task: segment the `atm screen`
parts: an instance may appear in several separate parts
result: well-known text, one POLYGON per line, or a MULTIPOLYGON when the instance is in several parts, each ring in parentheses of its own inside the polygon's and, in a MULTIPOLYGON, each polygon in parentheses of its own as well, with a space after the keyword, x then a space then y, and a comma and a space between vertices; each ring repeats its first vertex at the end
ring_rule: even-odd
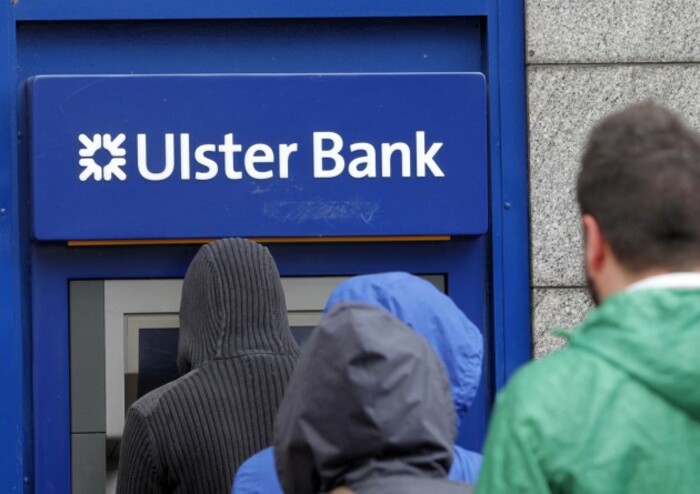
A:
MULTIPOLYGON (((136 400, 153 390, 179 377, 179 371, 177 365, 178 339, 179 327, 149 327, 144 322, 144 316, 138 316, 136 325, 133 320, 126 324, 129 330, 127 338, 133 342, 128 345, 131 355, 127 355, 127 361, 137 363, 138 367, 127 366, 128 371, 125 375, 125 404, 127 408, 136 400), (139 321, 144 327, 139 327, 139 321)), ((320 311, 290 311, 290 328, 297 343, 301 346, 307 341, 322 315, 320 311)))
MULTIPOLYGON (((136 373, 126 373, 126 395, 133 399, 126 399, 129 404, 153 390, 179 377, 179 371, 177 365, 178 339, 178 328, 155 328, 145 327, 138 329, 138 368, 136 373)), ((302 325, 291 326, 292 335, 300 346, 306 342, 315 326, 314 324, 302 325)), ((306 319, 313 317, 320 320, 321 314, 307 314, 299 319, 306 319)))
POLYGON ((137 399, 151 391, 179 377, 179 372, 177 366, 178 330, 170 328, 142 328, 139 332, 139 361, 137 385, 137 399))
MULTIPOLYGON (((124 372, 123 410, 119 416, 123 417, 130 406, 139 398, 151 391, 179 377, 179 372, 177 368, 177 351, 179 327, 179 314, 142 314, 124 314, 125 338, 123 354, 124 372)), ((120 431, 111 430, 110 437, 121 437, 120 431)), ((111 410, 116 416, 117 410, 111 410)), ((108 402, 110 391, 108 386, 108 402)))

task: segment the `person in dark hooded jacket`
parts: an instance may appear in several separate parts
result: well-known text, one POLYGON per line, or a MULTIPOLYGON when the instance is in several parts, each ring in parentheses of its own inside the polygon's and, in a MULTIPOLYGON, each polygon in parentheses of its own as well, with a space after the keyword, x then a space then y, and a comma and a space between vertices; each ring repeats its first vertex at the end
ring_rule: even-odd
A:
MULTIPOLYGON (((479 330, 454 303, 448 296, 442 293, 426 280, 405 272, 384 273, 355 276, 339 284, 330 295, 326 305, 325 312, 340 301, 352 301, 384 308, 424 337, 441 359, 448 373, 458 425, 464 421, 478 389, 482 372, 483 340, 479 330)), ((253 456, 243 464, 237 473, 232 490, 232 494, 281 494, 282 490, 276 477, 272 449, 268 448, 253 456)), ((448 475, 450 480, 475 484, 478 480, 482 459, 481 455, 454 445, 454 459, 448 475)))
POLYGON ((122 440, 117 493, 224 493, 229 491, 232 479, 239 465, 253 453, 271 444, 274 418, 300 351, 288 326, 285 298, 276 265, 267 249, 251 241, 240 239, 224 239, 202 247, 191 263, 183 282, 180 317, 181 323, 178 345, 178 364, 182 377, 147 394, 132 405, 128 411, 122 440))
MULTIPOLYGON (((442 361, 448 374, 458 426, 467 419, 467 414, 478 390, 481 380, 483 353, 483 339, 479 330, 456 305, 451 298, 441 292, 431 283, 417 276, 404 272, 387 272, 353 277, 339 284, 330 295, 326 304, 325 312, 341 301, 352 301, 384 308, 426 339, 442 361)), ((448 476, 451 480, 476 484, 479 475, 482 461, 482 455, 454 445, 454 460, 448 476)))
POLYGON ((345 488, 356 494, 400 493, 405 494, 454 494, 472 492, 471 486, 446 480, 452 457, 452 447, 456 434, 456 422, 449 382, 440 360, 424 339, 382 308, 342 302, 330 311, 310 337, 290 381, 276 419, 274 446, 276 469, 285 494, 317 494, 345 488))

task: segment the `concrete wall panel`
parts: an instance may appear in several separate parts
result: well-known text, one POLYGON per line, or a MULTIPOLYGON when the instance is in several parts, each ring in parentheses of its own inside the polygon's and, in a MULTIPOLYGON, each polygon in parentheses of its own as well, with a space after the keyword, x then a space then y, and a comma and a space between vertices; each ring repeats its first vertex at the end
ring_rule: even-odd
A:
POLYGON ((575 198, 575 180, 579 165, 579 157, 592 126, 607 114, 637 101, 653 98, 682 112, 690 124, 700 129, 700 64, 642 64, 599 66, 584 65, 544 66, 531 66, 528 70, 532 266, 533 287, 581 287, 585 285, 582 263, 580 220, 575 198))
POLYGON ((533 296, 534 358, 540 358, 553 351, 560 349, 565 343, 564 339, 554 334, 554 329, 573 329, 583 320, 593 305, 586 289, 534 289, 533 296))
POLYGON ((629 62, 679 62, 700 61, 700 11, 696 0, 527 0, 528 59, 530 63, 606 63, 629 62))

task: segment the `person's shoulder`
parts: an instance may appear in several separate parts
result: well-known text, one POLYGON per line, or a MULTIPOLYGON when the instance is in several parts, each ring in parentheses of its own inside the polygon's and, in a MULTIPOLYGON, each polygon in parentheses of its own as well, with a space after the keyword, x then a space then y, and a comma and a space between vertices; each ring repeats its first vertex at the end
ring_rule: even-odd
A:
POLYGON ((274 451, 272 447, 268 447, 254 454, 244 461, 239 468, 236 474, 236 483, 245 479, 250 479, 254 482, 259 482, 263 479, 276 475, 274 460, 274 451))
POLYGON ((582 359, 587 358, 576 350, 567 346, 548 355, 537 360, 533 360, 520 368, 516 372, 508 382, 505 390, 514 390, 510 393, 517 393, 537 391, 540 387, 545 386, 549 389, 552 385, 556 385, 562 380, 562 376, 570 373, 568 371, 577 367, 582 359))
POLYGON ((146 419, 154 413, 159 410, 164 402, 173 399, 177 399, 175 391, 185 383, 195 377, 198 372, 197 370, 193 370, 183 376, 153 390, 136 400, 130 407, 130 411, 136 412, 146 419))
POLYGON ((482 466, 483 458, 481 454, 465 449, 458 445, 454 445, 453 450, 453 462, 448 475, 450 480, 459 482, 476 483, 482 466))
POLYGON ((282 489, 277 478, 274 460, 274 452, 272 447, 268 447, 256 453, 243 462, 236 473, 232 490, 232 494, 282 494, 282 489))
POLYGON ((553 412, 561 411, 563 415, 580 406, 589 398, 588 393, 598 374, 597 369, 601 364, 600 360, 587 353, 571 347, 566 347, 539 360, 528 363, 516 372, 496 399, 498 404, 518 411, 519 416, 525 416, 529 413, 540 414, 544 411, 553 412))

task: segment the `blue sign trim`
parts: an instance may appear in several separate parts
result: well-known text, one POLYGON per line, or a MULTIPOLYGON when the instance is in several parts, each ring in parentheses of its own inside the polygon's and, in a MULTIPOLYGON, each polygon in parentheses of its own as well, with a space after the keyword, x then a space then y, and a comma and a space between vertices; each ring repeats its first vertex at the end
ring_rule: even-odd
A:
POLYGON ((291 2, 287 0, 241 0, 221 2, 195 2, 191 3, 179 2, 175 6, 171 0, 150 0, 146 2, 137 0, 111 1, 76 0, 60 2, 52 0, 19 1, 15 7, 17 19, 22 20, 117 20, 259 18, 322 18, 450 16, 480 16, 486 14, 488 0, 437 0, 430 2, 415 1, 398 3, 392 0, 355 0, 351 2, 344 0, 305 0, 301 2, 291 2))
POLYGON ((488 194, 486 136, 486 88, 483 74, 432 74, 263 75, 44 77, 33 78, 29 85, 32 176, 35 238, 45 240, 169 238, 424 235, 482 235, 488 227, 488 194))

